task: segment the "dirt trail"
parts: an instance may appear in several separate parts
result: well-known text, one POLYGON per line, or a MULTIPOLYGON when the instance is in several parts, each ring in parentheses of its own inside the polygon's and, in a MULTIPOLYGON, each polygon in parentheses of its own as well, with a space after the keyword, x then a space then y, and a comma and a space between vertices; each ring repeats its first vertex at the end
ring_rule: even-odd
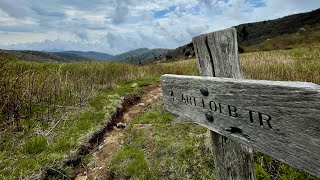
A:
POLYGON ((128 124, 134 118, 140 113, 150 106, 154 102, 158 100, 162 96, 162 92, 159 84, 154 85, 146 86, 142 91, 142 95, 140 101, 136 104, 132 106, 124 107, 123 111, 117 119, 112 128, 105 133, 103 143, 99 145, 97 149, 93 154, 88 165, 87 164, 87 169, 83 169, 79 172, 75 178, 77 180, 85 180, 106 179, 107 173, 106 175, 110 163, 114 156, 123 146, 126 134, 125 133, 125 128, 124 126, 128 124))

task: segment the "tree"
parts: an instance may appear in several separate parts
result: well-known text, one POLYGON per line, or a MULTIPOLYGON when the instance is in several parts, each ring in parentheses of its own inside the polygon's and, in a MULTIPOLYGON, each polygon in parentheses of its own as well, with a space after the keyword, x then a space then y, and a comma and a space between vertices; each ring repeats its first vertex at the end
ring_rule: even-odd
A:
POLYGON ((249 34, 246 29, 246 25, 245 27, 244 25, 240 32, 240 36, 244 39, 242 40, 246 40, 247 39, 249 34))

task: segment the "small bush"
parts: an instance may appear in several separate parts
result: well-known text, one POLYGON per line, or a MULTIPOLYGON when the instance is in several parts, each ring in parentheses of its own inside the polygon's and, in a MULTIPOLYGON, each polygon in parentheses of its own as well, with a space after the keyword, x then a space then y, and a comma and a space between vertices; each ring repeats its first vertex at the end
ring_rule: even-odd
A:
POLYGON ((43 136, 39 136, 30 139, 26 141, 22 148, 22 151, 26 154, 37 154, 43 152, 45 150, 46 150, 48 144, 46 138, 42 137, 43 136))

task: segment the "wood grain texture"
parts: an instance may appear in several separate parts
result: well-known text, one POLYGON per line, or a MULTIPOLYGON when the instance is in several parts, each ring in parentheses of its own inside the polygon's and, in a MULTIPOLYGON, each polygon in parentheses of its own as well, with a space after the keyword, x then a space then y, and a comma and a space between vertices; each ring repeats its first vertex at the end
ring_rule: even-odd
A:
POLYGON ((242 78, 241 74, 240 65, 238 57, 238 51, 237 34, 235 28, 223 30, 199 36, 193 38, 193 43, 195 48, 196 56, 198 60, 199 66, 202 76, 217 77, 238 78, 242 78))
MULTIPOLYGON (((199 67, 200 73, 203 76, 211 76, 237 78, 242 78, 241 73, 238 56, 238 49, 236 29, 233 28, 215 32, 192 38, 195 49, 199 67)), ((255 179, 253 161, 252 149, 236 141, 227 138, 211 130, 211 136, 215 159, 216 168, 218 179, 233 179, 248 180, 255 179)))
POLYGON ((303 82, 289 82, 235 79, 211 77, 189 76, 164 75, 161 78, 161 83, 165 108, 171 112, 187 118, 209 129, 260 151, 288 164, 308 172, 320 178, 320 86, 316 84, 303 82), (214 122, 208 121, 205 114, 209 112, 213 113, 214 122), (199 89, 207 89, 209 93, 208 97, 203 95, 199 89))

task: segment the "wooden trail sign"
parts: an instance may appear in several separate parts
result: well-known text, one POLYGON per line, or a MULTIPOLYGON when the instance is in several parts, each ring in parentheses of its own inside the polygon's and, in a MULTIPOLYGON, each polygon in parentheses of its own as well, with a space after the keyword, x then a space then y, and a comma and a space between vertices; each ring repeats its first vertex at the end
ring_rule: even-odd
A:
MULTIPOLYGON (((237 36, 236 29, 226 29, 228 30, 219 31, 194 37, 193 41, 201 75, 204 76, 210 76, 231 78, 242 79, 238 54, 237 36)), ((248 146, 242 144, 213 131, 210 132, 213 152, 215 160, 215 168, 218 179, 225 180, 231 179, 248 180, 255 180, 252 149, 248 146)))
POLYGON ((292 165, 298 168, 306 170, 312 174, 320 177, 320 86, 312 83, 294 82, 264 81, 231 79, 225 78, 201 77, 169 75, 164 75, 161 79, 163 90, 165 108, 175 114, 186 117, 203 126, 222 135, 235 139, 246 145, 250 146, 277 159, 292 165))
POLYGON ((194 122, 213 131, 212 138, 218 178, 223 180, 228 179, 254 179, 251 147, 300 169, 304 170, 320 178, 320 86, 312 83, 256 80, 245 80, 241 78, 237 50, 236 33, 235 28, 194 37, 195 48, 199 62, 199 67, 202 75, 231 77, 229 78, 165 75, 161 77, 164 105, 167 110, 175 114, 188 118, 194 122))

